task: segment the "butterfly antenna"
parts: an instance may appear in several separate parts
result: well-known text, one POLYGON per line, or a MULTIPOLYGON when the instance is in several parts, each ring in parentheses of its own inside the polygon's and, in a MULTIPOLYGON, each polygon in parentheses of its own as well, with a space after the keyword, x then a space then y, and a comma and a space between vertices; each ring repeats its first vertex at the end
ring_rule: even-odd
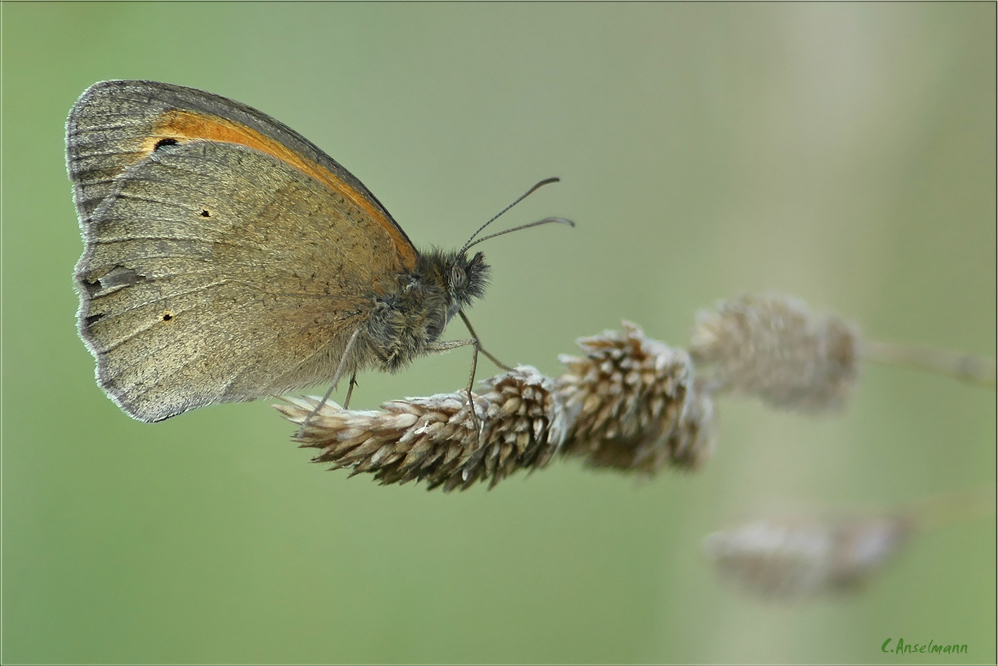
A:
MULTIPOLYGON (((460 251, 463 253, 474 244, 473 242, 476 236, 497 219, 525 198, 541 187, 551 183, 559 182, 560 178, 556 177, 552 177, 540 181, 485 223, 470 237, 468 241, 460 251)), ((529 226, 536 226, 536 223, 519 228, 525 228, 529 226)), ((552 221, 555 218, 547 218, 552 221)), ((484 238, 476 242, 481 242, 484 238)))
POLYGON ((566 218, 554 217, 550 217, 512 228, 483 237, 466 245, 462 252, 473 246, 492 238, 520 230, 552 223, 558 223, 565 224, 574 228, 575 224, 573 221, 566 218))

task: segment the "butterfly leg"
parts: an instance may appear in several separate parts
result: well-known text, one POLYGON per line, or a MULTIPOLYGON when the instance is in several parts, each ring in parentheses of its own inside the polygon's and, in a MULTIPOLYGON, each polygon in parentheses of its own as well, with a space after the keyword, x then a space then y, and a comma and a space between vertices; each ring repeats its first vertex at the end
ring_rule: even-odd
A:
POLYGON ((513 368, 503 363, 485 349, 481 344, 479 337, 473 328, 468 318, 463 311, 459 311, 458 313, 465 325, 476 342, 477 349, 498 367, 503 370, 507 371, 511 371, 513 368))
MULTIPOLYGON (((345 348, 333 377, 329 388, 321 400, 303 421, 296 436, 300 440, 304 435, 305 430, 311 420, 322 408, 326 403, 345 372, 348 358, 359 336, 361 328, 357 328, 351 336, 345 348)), ((352 389, 355 382, 355 371, 351 377, 346 403, 348 403, 352 393, 352 389)))
POLYGON ((480 344, 477 338, 471 339, 432 343, 425 348, 429 353, 442 352, 465 346, 472 346, 474 350, 470 377, 466 391, 472 419, 476 432, 476 436, 480 436, 483 429, 483 424, 479 421, 474 404, 472 390, 477 369, 478 355, 480 348, 480 344))
POLYGON ((354 388, 359 384, 356 380, 356 372, 357 371, 353 372, 349 381, 347 394, 344 401, 343 408, 348 409, 354 388))

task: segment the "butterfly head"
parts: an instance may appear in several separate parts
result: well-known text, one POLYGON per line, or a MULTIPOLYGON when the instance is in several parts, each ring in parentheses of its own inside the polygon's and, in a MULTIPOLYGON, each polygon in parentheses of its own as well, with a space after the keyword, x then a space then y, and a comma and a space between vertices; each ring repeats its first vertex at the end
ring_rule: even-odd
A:
POLYGON ((448 281, 448 318, 452 317, 459 310, 470 305, 472 300, 482 297, 489 280, 490 267, 484 260, 484 256, 481 252, 477 252, 469 259, 465 253, 456 254, 450 263, 450 273, 448 281))
POLYGON ((490 266, 485 262, 483 253, 478 252, 469 258, 466 253, 459 251, 445 251, 436 250, 420 255, 425 264, 426 282, 440 286, 443 296, 445 316, 443 324, 450 321, 459 311, 470 306, 473 300, 482 297, 489 280, 490 266))

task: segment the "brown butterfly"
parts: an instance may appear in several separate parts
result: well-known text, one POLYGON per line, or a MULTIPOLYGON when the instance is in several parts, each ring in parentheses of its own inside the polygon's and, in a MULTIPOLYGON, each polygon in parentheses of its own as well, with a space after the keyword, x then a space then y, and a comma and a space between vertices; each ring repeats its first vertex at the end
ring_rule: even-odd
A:
MULTIPOLYGON (((490 220, 460 250, 419 252, 388 212, 358 179, 295 131, 249 106, 196 89, 149 81, 105 81, 88 88, 73 107, 67 125, 68 166, 86 248, 76 268, 80 333, 97 362, 97 382, 127 414, 144 421, 159 421, 205 405, 250 400, 350 377, 347 404, 358 372, 368 367, 395 373, 421 355, 467 345, 481 346, 462 311, 483 294, 490 273, 481 251, 468 258, 468 248, 499 233, 474 240, 490 220), (471 340, 438 341, 447 323, 459 313, 473 336, 471 340)), ((549 218, 500 233, 551 222, 573 223, 561 218, 549 218)))

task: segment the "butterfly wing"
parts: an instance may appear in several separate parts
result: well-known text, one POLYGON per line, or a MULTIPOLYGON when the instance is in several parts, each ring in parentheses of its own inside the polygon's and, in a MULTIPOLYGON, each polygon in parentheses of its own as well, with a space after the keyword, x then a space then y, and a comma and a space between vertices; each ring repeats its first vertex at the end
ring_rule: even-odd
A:
POLYGON ((331 379, 350 336, 370 315, 373 293, 385 288, 406 263, 386 212, 362 191, 352 190, 339 174, 326 175, 321 164, 296 154, 282 155, 279 141, 262 149, 241 141, 219 141, 216 121, 215 138, 163 137, 159 134, 143 138, 141 128, 151 123, 130 96, 119 109, 108 97, 103 102, 105 131, 99 130, 90 101, 81 100, 70 119, 70 169, 87 248, 77 267, 81 334, 97 360, 98 382, 127 413, 141 420, 156 421, 211 403, 254 399, 331 379))
POLYGON ((382 205, 357 178, 297 132, 267 115, 239 102, 196 89, 153 81, 114 80, 97 83, 84 92, 71 111, 67 124, 67 162, 81 224, 113 189, 115 180, 128 167, 146 158, 160 145, 201 139, 240 144, 265 152, 322 182, 352 201, 385 228, 403 265, 410 270, 415 266, 417 253, 410 239, 382 205))

